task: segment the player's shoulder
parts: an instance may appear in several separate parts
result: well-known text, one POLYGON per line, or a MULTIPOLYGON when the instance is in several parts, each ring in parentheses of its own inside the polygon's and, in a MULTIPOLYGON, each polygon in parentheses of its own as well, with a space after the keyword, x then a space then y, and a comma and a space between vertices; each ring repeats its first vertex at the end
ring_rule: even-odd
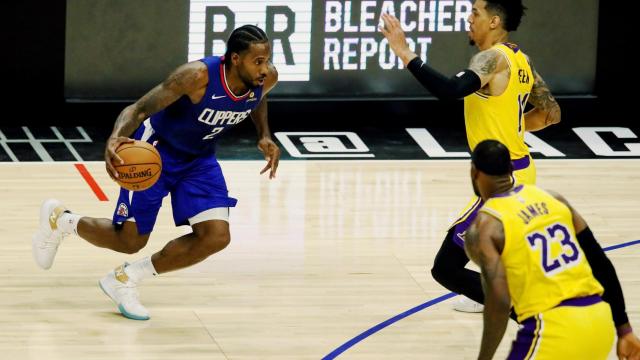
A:
POLYGON ((208 73, 208 69, 207 64, 200 60, 188 62, 177 67, 174 73, 176 74, 194 76, 200 76, 208 73))
POLYGON ((531 57, 526 53, 524 52, 522 52, 522 54, 526 60, 529 66, 529 68, 530 66, 533 72, 533 65, 531 57))
POLYGON ((470 69, 478 69, 484 73, 489 73, 493 72, 500 71, 507 67, 509 63, 506 54, 494 47, 483 50, 477 53, 471 58, 470 63, 470 69))
POLYGON ((539 190, 540 191, 545 193, 553 198, 558 201, 565 204, 565 205, 569 205, 568 200, 558 192, 553 190, 547 189, 542 189, 538 188, 539 190))

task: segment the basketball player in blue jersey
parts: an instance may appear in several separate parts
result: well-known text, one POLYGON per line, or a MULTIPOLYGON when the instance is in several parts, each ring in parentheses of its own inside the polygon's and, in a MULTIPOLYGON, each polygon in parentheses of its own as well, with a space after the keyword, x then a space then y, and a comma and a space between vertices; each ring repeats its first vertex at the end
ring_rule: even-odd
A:
MULTIPOLYGON (((390 47, 416 79, 439 99, 464 99, 464 113, 466 134, 470 151, 483 139, 497 139, 509 148, 514 167, 514 178, 520 183, 535 184, 536 178, 535 164, 529 153, 529 149, 524 140, 525 131, 536 131, 561 121, 561 110, 542 77, 534 68, 530 59, 519 46, 509 41, 509 33, 518 29, 525 10, 521 0, 476 0, 473 4, 472 11, 468 19, 470 43, 478 48, 479 52, 472 57, 467 68, 450 77, 446 77, 425 63, 409 48, 399 20, 388 14, 381 15, 385 25, 381 30, 389 42, 390 47), (532 110, 525 112, 527 103, 533 106, 532 110)), ((482 204, 482 200, 475 195, 462 210, 457 220, 451 224, 435 259, 431 272, 434 279, 449 290, 465 295, 453 306, 456 310, 470 312, 481 312, 483 296, 478 273, 464 267, 469 261, 463 250, 464 234, 482 204)))
POLYGON ((32 238, 33 254, 37 264, 44 269, 50 268, 60 243, 65 235, 75 234, 95 245, 119 252, 133 254, 145 246, 153 229, 163 198, 171 193, 173 216, 176 225, 191 225, 192 232, 171 241, 159 252, 130 264, 120 265, 99 281, 100 287, 116 304, 120 312, 126 317, 138 320, 149 320, 149 314, 138 298, 137 285, 145 278, 191 266, 224 249, 230 242, 229 223, 229 208, 236 205, 237 200, 228 196, 226 183, 215 155, 216 143, 220 136, 230 128, 251 117, 258 132, 258 148, 263 152, 267 163, 260 173, 269 172, 269 178, 275 177, 281 151, 271 138, 267 117, 267 93, 277 84, 277 71, 270 61, 271 49, 265 32, 254 25, 246 25, 234 30, 228 39, 226 54, 222 57, 212 56, 180 66, 160 84, 122 111, 107 142, 105 153, 106 170, 115 179, 118 175, 114 167, 123 163, 114 151, 122 144, 132 142, 131 138, 148 142, 155 146, 161 155, 163 167, 159 180, 151 188, 135 193, 122 188, 112 220, 88 217, 69 212, 59 200, 49 199, 43 203, 40 213, 40 228, 32 238))
MULTIPOLYGON (((579 213, 559 194, 548 192, 529 184, 515 184, 512 180, 512 166, 508 149, 496 140, 485 140, 478 144, 472 154, 471 178, 474 192, 484 200, 484 204, 467 232, 465 247, 467 254, 481 269, 485 296, 484 329, 478 359, 491 359, 503 337, 512 304, 521 326, 507 359, 607 359, 613 341, 614 325, 612 314, 624 309, 624 298, 615 271, 579 213), (610 268, 607 276, 594 276, 591 269, 595 266, 610 268), (611 307, 601 299, 602 292, 609 293, 611 307), (589 257, 584 254, 588 251, 593 254, 589 257)), ((626 324, 617 327, 618 342, 616 351, 619 358, 625 360, 640 360, 640 340, 634 335, 627 318, 626 324)))

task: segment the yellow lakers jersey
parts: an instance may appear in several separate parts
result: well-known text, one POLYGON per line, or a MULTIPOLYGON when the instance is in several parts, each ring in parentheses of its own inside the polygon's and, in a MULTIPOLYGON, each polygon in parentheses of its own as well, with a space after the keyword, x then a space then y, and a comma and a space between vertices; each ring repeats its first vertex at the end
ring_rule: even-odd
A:
POLYGON ((593 275, 589 264, 576 238, 570 209, 551 195, 533 185, 518 185, 511 192, 495 196, 489 199, 480 210, 497 218, 503 223, 505 242, 501 258, 506 270, 509 292, 519 321, 555 307, 564 300, 603 293, 603 288, 593 275))
POLYGON ((492 48, 504 54, 509 63, 510 73, 509 81, 505 91, 499 96, 488 96, 479 92, 474 93, 464 98, 465 123, 468 142, 470 149, 473 150, 477 144, 484 140, 491 139, 497 140, 504 144, 509 149, 512 159, 518 159, 528 155, 529 151, 524 141, 525 126, 524 121, 524 110, 534 82, 534 77, 527 59, 517 45, 508 43, 494 45, 492 48))

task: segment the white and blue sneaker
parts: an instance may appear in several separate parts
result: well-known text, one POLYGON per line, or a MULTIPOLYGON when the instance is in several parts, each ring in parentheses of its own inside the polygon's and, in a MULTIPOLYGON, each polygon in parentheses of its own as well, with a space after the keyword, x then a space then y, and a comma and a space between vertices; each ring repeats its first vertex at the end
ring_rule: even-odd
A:
POLYGON ((67 209, 63 206, 61 202, 55 199, 48 199, 43 202, 40 209, 39 224, 39 228, 32 237, 32 251, 33 257, 37 265, 44 270, 49 269, 52 265, 59 246, 65 235, 57 226, 57 220, 67 209))
POLYGON ((130 280, 124 270, 127 264, 125 263, 112 271, 99 281, 99 285, 103 292, 113 300, 121 314, 129 319, 138 320, 146 320, 150 319, 149 313, 145 307, 140 303, 136 284, 130 280))

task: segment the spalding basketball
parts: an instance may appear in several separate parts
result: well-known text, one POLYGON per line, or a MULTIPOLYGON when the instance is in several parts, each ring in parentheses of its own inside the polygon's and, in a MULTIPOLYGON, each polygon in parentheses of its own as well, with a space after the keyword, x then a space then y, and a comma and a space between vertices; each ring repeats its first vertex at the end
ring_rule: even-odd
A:
POLYGON ((123 188, 134 191, 141 191, 147 189, 156 183, 159 177, 162 169, 162 164, 160 155, 154 146, 146 142, 136 140, 132 143, 127 143, 120 145, 116 150, 116 154, 125 162, 122 164, 114 163, 114 167, 118 173, 117 183, 123 188))

